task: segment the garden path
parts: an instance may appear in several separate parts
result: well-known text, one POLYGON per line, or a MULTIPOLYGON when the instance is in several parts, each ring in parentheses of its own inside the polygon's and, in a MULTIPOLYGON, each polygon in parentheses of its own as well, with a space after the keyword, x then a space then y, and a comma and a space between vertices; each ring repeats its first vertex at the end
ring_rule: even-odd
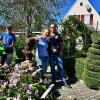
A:
POLYGON ((60 94, 58 98, 58 100, 100 100, 100 90, 96 90, 90 89, 86 86, 82 80, 77 81, 74 85, 73 83, 71 86, 72 88, 69 89, 69 88, 62 86, 62 88, 58 89, 58 93, 60 94))

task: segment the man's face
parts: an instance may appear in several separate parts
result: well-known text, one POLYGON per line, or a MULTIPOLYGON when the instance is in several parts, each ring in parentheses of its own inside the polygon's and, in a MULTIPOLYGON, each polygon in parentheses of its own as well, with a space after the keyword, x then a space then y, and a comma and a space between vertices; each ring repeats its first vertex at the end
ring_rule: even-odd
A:
POLYGON ((6 29, 8 34, 11 34, 12 32, 12 30, 10 30, 6 29))
POLYGON ((55 24, 51 24, 50 27, 50 31, 51 33, 55 33, 56 31, 56 25, 55 24))

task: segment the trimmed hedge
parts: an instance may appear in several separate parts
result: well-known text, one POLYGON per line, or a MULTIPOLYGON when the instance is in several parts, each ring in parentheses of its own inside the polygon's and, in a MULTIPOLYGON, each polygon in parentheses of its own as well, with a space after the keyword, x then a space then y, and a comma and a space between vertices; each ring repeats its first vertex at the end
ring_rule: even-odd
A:
POLYGON ((92 43, 92 45, 91 45, 93 48, 100 49, 100 45, 92 43))
POLYGON ((87 58, 89 59, 86 59, 86 63, 88 64, 92 64, 100 66, 100 60, 91 59, 87 58))
POLYGON ((95 72, 93 71, 95 70, 91 71, 87 69, 84 70, 86 75, 90 77, 95 78, 99 80, 100 80, 100 73, 99 72, 95 72))
POLYGON ((100 72, 100 66, 95 65, 91 64, 87 64, 87 66, 86 66, 88 70, 96 72, 100 72))
POLYGON ((87 55, 89 59, 95 59, 99 60, 100 59, 100 55, 97 55, 89 53, 87 55))
POLYGON ((91 46, 93 47, 90 47, 88 51, 86 60, 85 67, 83 74, 83 78, 87 86, 94 89, 99 89, 100 87, 100 34, 96 33, 94 34, 92 34, 91 38, 93 42, 91 46))
POLYGON ((100 50, 92 47, 90 47, 88 52, 94 54, 100 55, 100 50))
POLYGON ((75 68, 76 72, 76 76, 78 79, 82 79, 82 74, 84 70, 85 60, 85 58, 76 58, 75 68))
POLYGON ((99 43, 100 45, 100 33, 95 33, 91 35, 92 42, 96 44, 97 43, 98 44, 99 43))
POLYGON ((94 89, 99 89, 100 87, 100 80, 99 80, 95 78, 94 78, 87 76, 84 72, 83 77, 84 80, 86 85, 91 88, 94 89))

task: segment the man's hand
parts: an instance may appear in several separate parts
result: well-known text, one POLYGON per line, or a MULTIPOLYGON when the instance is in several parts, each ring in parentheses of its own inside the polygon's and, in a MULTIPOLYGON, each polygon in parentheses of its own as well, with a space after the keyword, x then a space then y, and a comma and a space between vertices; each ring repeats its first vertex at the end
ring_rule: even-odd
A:
POLYGON ((16 43, 11 43, 13 44, 9 46, 5 46, 5 49, 9 48, 13 48, 14 47, 16 43))
POLYGON ((57 49, 52 49, 53 54, 54 53, 57 53, 57 49))

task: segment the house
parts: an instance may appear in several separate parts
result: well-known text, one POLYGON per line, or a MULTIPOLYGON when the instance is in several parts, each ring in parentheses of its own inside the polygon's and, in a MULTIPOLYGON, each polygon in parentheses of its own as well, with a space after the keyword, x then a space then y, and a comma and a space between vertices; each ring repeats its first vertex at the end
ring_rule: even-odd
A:
POLYGON ((69 18, 69 16, 73 16, 72 15, 76 16, 76 18, 86 24, 87 26, 92 27, 97 31, 100 31, 100 17, 98 13, 94 8, 89 1, 90 0, 76 0, 69 10, 68 11, 64 17, 65 20, 69 18))

